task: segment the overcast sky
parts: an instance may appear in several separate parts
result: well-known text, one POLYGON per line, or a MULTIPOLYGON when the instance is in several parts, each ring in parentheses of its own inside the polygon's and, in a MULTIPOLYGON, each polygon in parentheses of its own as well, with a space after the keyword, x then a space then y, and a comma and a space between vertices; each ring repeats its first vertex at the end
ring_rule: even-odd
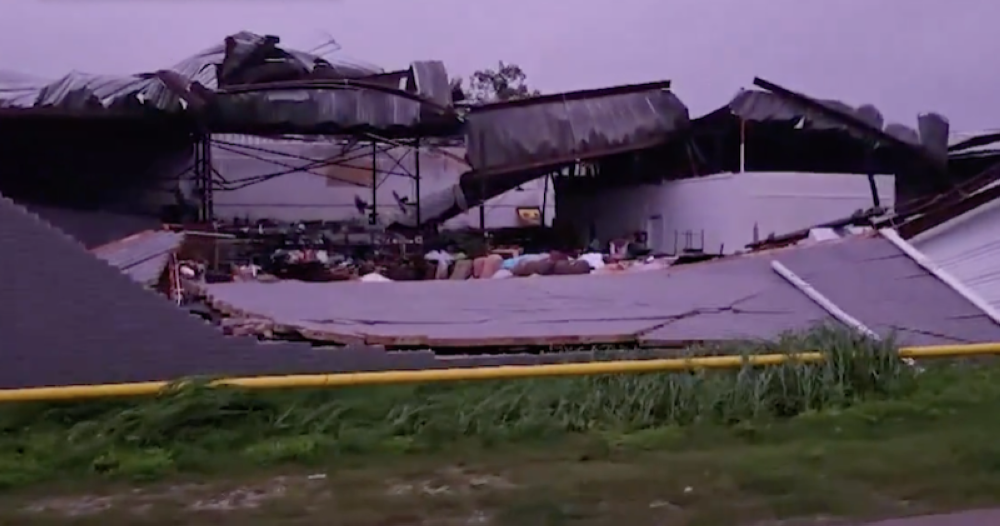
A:
POLYGON ((956 132, 1000 128, 1000 32, 996 31, 1000 2, 991 0, 292 0, 9 0, 0 17, 0 69, 53 77, 73 69, 98 73, 131 73, 167 67, 241 29, 279 35, 285 45, 309 49, 330 33, 343 46, 343 55, 393 69, 418 59, 441 59, 455 76, 504 60, 522 65, 534 87, 549 92, 667 79, 696 115, 724 104, 756 75, 813 96, 840 99, 855 105, 872 102, 890 119, 913 126, 917 112, 938 111, 949 117, 956 132))

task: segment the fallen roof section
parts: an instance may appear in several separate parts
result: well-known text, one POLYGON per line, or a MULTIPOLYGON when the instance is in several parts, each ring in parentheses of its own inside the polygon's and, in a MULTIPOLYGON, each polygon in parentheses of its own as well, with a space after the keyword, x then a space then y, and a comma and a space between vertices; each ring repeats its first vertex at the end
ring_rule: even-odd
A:
POLYGON ((902 344, 913 345, 993 341, 1000 337, 1000 327, 985 313, 918 264, 888 240, 879 237, 857 236, 844 239, 673 268, 662 272, 646 272, 608 276, 568 276, 506 280, 320 284, 296 282, 207 284, 211 302, 220 310, 268 319, 284 330, 294 330, 313 340, 393 346, 464 347, 542 346, 580 344, 638 344, 674 347, 694 342, 774 338, 790 330, 805 330, 819 323, 843 322, 783 277, 771 265, 776 260, 872 332, 884 336, 894 332, 902 344), (363 303, 343 300, 364 297, 363 303))
MULTIPOLYGON (((148 291, 110 265, 91 255, 76 241, 8 199, 0 197, 0 259, 6 272, 17 278, 0 281, 0 336, 3 340, 3 351, 0 355, 0 389, 174 380, 195 376, 254 376, 398 370, 412 370, 593 361, 596 354, 587 352, 534 355, 527 354, 441 358, 429 351, 393 353, 377 347, 355 346, 332 349, 317 349, 306 343, 260 342, 254 338, 230 337, 158 295, 148 291)), ((649 352, 644 357, 657 357, 649 352)))

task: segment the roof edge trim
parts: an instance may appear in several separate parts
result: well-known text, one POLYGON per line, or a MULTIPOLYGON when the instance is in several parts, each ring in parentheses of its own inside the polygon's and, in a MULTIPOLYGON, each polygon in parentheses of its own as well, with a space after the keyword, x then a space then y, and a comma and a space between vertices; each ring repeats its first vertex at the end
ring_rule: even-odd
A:
POLYGON ((772 270, 803 294, 837 320, 872 339, 881 340, 879 336, 860 321, 845 311, 782 263, 775 259, 770 264, 772 270))

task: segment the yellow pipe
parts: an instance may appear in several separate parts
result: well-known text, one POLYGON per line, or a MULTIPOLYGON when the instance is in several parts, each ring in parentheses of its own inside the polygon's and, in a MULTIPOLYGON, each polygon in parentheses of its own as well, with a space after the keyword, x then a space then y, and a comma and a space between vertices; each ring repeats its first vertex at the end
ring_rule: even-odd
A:
POLYGON ((898 355, 903 358, 923 359, 934 358, 963 357, 969 357, 1000 354, 1000 342, 995 343, 964 344, 952 345, 943 345, 899 348, 898 355))
MULTIPOLYGON (((698 369, 730 369, 750 365, 760 366, 775 365, 790 361, 809 362, 823 361, 822 353, 811 352, 798 354, 776 354, 741 356, 735 355, 645 360, 632 360, 560 364, 395 371, 229 378, 216 381, 213 385, 237 386, 254 389, 306 388, 479 380, 512 379, 523 378, 679 371, 698 369)), ((156 394, 170 385, 169 381, 116 384, 64 386, 11 389, 0 389, 0 402, 59 400, 139 396, 156 394)))
MULTIPOLYGON (((633 360, 561 364, 397 371, 229 378, 216 381, 214 385, 238 386, 253 389, 307 388, 479 380, 489 380, 632 373, 673 372, 697 369, 732 369, 747 365, 760 366, 779 365, 790 361, 805 362, 820 362, 826 356, 818 351, 797 354, 735 355, 645 360, 633 360)), ((154 395, 169 386, 169 381, 134 383, 44 387, 13 389, 0 389, 0 402, 69 400, 154 395)), ((900 357, 915 359, 976 356, 1000 354, 1000 343, 949 345, 901 348, 898 352, 900 357)))

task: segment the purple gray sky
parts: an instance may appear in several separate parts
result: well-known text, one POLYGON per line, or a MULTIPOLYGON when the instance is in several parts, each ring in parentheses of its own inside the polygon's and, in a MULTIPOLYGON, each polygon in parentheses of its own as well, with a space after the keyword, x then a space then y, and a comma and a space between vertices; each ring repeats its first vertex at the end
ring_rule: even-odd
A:
POLYGON ((1000 1, 982 0, 510 0, 484 2, 467 0, 140 0, 15 0, 6 5, 0 21, 0 69, 54 78, 72 69, 98 73, 130 73, 166 67, 240 29, 279 35, 286 45, 308 49, 321 42, 324 31, 337 39, 345 56, 389 68, 403 67, 415 59, 441 59, 452 73, 464 75, 502 59, 522 65, 534 87, 550 92, 665 79, 673 79, 675 90, 696 115, 722 105, 757 75, 817 97, 836 98, 855 105, 872 102, 891 120, 913 125, 918 111, 939 111, 951 119, 954 131, 970 132, 1000 127, 1000 71, 996 64, 1000 43, 995 24, 1000 18, 1000 1))

